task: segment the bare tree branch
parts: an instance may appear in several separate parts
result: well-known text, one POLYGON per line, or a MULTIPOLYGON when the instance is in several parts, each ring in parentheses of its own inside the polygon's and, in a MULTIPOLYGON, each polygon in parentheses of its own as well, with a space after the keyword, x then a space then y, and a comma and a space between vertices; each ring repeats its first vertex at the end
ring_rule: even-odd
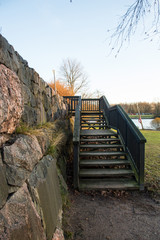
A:
POLYGON ((74 59, 68 59, 70 58, 63 60, 62 64, 60 67, 60 72, 61 80, 66 83, 66 81, 69 87, 74 91, 75 95, 76 93, 84 91, 88 84, 87 78, 88 78, 86 74, 83 69, 82 65, 76 60, 74 59))
POLYGON ((149 30, 145 31, 144 30, 145 38, 151 38, 156 35, 160 33, 160 17, 159 19, 160 13, 160 5, 159 0, 136 0, 127 10, 125 14, 121 17, 120 22, 116 28, 111 36, 111 40, 110 45, 112 45, 112 51, 116 49, 117 49, 117 55, 121 49, 124 44, 124 42, 130 42, 131 36, 136 32, 137 28, 141 21, 142 19, 145 24, 145 17, 149 16, 152 17, 152 18, 149 30))

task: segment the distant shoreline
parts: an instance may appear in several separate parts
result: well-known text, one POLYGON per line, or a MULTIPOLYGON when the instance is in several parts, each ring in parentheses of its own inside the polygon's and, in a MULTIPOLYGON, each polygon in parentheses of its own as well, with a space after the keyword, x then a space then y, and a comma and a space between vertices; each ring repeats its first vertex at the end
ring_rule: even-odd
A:
MULTIPOLYGON (((154 115, 141 115, 141 119, 154 119, 154 115)), ((139 115, 130 115, 128 116, 132 119, 139 119, 139 115)))

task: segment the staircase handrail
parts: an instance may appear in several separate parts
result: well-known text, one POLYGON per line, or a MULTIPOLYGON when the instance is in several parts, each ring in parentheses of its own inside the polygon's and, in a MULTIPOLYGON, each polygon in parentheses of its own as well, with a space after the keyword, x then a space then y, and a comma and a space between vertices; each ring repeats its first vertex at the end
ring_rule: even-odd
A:
POLYGON ((74 188, 78 188, 79 184, 79 156, 80 140, 80 126, 81 110, 81 97, 79 97, 78 100, 78 105, 76 106, 75 115, 74 128, 73 137, 74 153, 73 165, 74 171, 74 177, 73 175, 74 181, 74 188))
POLYGON ((115 110, 115 108, 127 123, 132 130, 133 133, 139 142, 146 142, 146 140, 142 133, 139 130, 131 119, 128 115, 120 105, 114 105, 116 106, 110 107, 110 110, 109 108, 110 112, 115 110))
POLYGON ((140 186, 140 190, 144 188, 144 157, 145 153, 144 148, 145 150, 145 144, 146 140, 142 134, 139 130, 135 125, 128 115, 120 105, 116 105, 112 107, 111 108, 105 96, 102 96, 100 100, 100 110, 104 111, 104 113, 108 119, 110 129, 111 128, 113 128, 117 130, 121 137, 123 143, 127 152, 128 152, 133 169, 134 169, 135 175, 137 179, 140 186))

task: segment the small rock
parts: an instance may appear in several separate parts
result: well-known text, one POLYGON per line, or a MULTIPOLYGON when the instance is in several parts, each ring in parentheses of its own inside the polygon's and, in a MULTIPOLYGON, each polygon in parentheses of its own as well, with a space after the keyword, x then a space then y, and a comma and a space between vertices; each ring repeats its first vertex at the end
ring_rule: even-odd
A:
POLYGON ((66 240, 64 239, 63 230, 62 229, 57 228, 53 236, 52 240, 66 240))

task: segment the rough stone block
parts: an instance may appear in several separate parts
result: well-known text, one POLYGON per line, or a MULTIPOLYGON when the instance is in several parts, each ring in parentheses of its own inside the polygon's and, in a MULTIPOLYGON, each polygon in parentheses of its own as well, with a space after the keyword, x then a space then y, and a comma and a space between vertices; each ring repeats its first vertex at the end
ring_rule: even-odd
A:
POLYGON ((1 154, 0 152, 0 208, 2 208, 2 207, 5 203, 7 199, 8 195, 8 187, 5 174, 5 168, 2 161, 1 154))
POLYGON ((18 74, 17 72, 19 79, 20 77, 21 82, 27 86, 31 86, 31 80, 28 75, 30 74, 27 74, 27 69, 29 68, 26 68, 22 63, 19 69, 18 70, 18 74))
POLYGON ((0 239, 7 240, 46 240, 46 236, 43 228, 41 223, 41 219, 36 210, 29 193, 26 184, 24 184, 16 193, 12 195, 0 212, 0 239))
POLYGON ((46 87, 46 82, 41 78, 39 78, 39 85, 41 90, 44 91, 45 91, 46 87))
POLYGON ((2 35, 0 33, 0 63, 4 64, 5 66, 9 68, 16 73, 17 73, 18 70, 20 66, 20 64, 18 60, 17 55, 14 50, 14 49, 2 35))
POLYGON ((38 84, 39 86, 40 79, 39 75, 35 70, 33 74, 33 80, 32 78, 33 82, 34 82, 38 84))
POLYGON ((52 89, 46 82, 46 91, 47 95, 51 100, 52 96, 52 89))
POLYGON ((28 105, 27 104, 29 105, 31 100, 31 92, 29 88, 25 85, 23 83, 22 87, 22 91, 24 103, 24 104, 28 105))
POLYGON ((47 155, 37 164, 28 181, 29 186, 32 197, 33 200, 36 206, 37 210, 41 215, 46 232, 47 238, 48 240, 52 239, 55 230, 58 223, 58 217, 60 210, 61 212, 62 205, 61 200, 59 183, 57 173, 56 166, 56 162, 51 156, 47 155))
POLYGON ((19 79, 15 73, 1 64, 0 65, 0 133, 13 133, 18 125, 22 115, 23 107, 23 101, 21 89, 21 84, 19 79))
POLYGON ((39 134, 36 134, 37 139, 41 148, 43 154, 45 154, 47 150, 50 145, 53 133, 51 133, 53 132, 48 130, 43 129, 43 131, 38 133, 39 134))
POLYGON ((23 122, 27 123, 27 125, 32 126, 38 123, 41 123, 37 121, 37 120, 39 116, 37 114, 37 109, 35 109, 32 107, 28 105, 24 105, 24 110, 21 118, 23 122))
POLYGON ((51 105, 51 99, 49 99, 45 91, 44 90, 42 94, 43 100, 42 98, 44 108, 46 112, 50 109, 51 105))
POLYGON ((32 93, 36 96, 35 97, 39 98, 39 95, 41 91, 38 84, 32 81, 31 84, 31 89, 32 93))
POLYGON ((2 145, 10 139, 10 135, 8 134, 1 134, 0 137, 0 147, 2 147, 2 145))
POLYGON ((21 186, 27 178, 30 173, 34 167, 42 157, 42 152, 40 146, 36 137, 35 136, 21 135, 20 136, 13 144, 9 146, 5 146, 3 150, 4 150, 4 162, 6 165, 7 180, 10 185, 17 186, 21 186))
POLYGON ((41 102, 39 110, 41 111, 39 111, 40 117, 40 123, 46 123, 47 121, 47 115, 44 108, 43 104, 41 102))

